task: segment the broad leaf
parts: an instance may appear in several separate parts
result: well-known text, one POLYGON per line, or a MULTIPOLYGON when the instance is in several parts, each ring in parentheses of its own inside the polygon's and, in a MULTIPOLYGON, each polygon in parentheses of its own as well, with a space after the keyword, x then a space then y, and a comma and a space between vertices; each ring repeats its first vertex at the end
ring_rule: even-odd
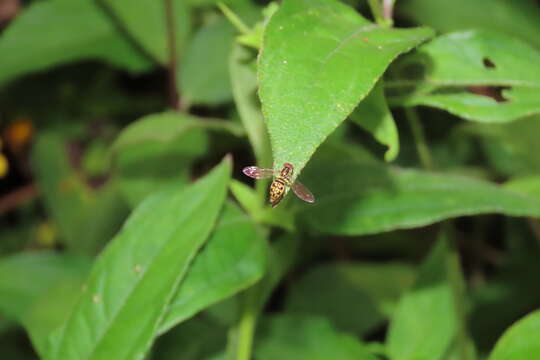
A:
POLYGON ((392 360, 433 360, 440 359, 449 346, 456 332, 457 326, 455 309, 453 304, 451 286, 448 279, 446 260, 448 250, 445 241, 439 241, 435 246, 419 271, 418 277, 412 289, 407 292, 401 299, 391 321, 387 339, 388 354, 392 360))
POLYGON ((354 122, 359 125, 372 134, 375 139, 388 147, 385 156, 385 161, 392 161, 397 157, 399 150, 399 142, 398 133, 394 119, 388 107, 385 96, 381 80, 367 96, 350 115, 350 119, 354 122))
POLYGON ((452 33, 442 36, 419 48, 415 58, 426 67, 425 82, 432 87, 429 92, 420 90, 415 94, 405 96, 403 103, 408 106, 423 105, 441 108, 466 119, 484 122, 505 122, 530 115, 540 113, 540 71, 535 64, 540 63, 540 51, 519 40, 503 34, 484 31, 468 31, 452 33))
POLYGON ((414 278, 414 270, 409 266, 397 263, 387 263, 383 264, 371 263, 333 263, 316 267, 311 270, 291 286, 291 291, 286 302, 286 310, 290 312, 311 314, 323 316, 331 320, 334 325, 341 330, 362 334, 381 325, 387 317, 391 314, 400 295, 412 282, 414 278))
POLYGON ((540 352, 539 330, 540 328, 540 311, 535 311, 511 326, 499 340, 488 360, 523 360, 536 358, 540 352))
POLYGON ((132 71, 141 71, 149 68, 150 64, 126 38, 116 29, 96 2, 87 0, 56 0, 36 2, 32 4, 19 15, 0 37, 0 51, 3 55, 0 59, 0 85, 18 76, 74 61, 85 59, 99 59, 132 71), (46 34, 46 36, 36 36, 36 34, 46 34))
POLYGON ((187 48, 180 67, 177 86, 180 90, 182 102, 186 104, 198 104, 215 105, 230 101, 232 97, 227 60, 232 48, 234 36, 234 29, 225 19, 221 18, 213 22, 205 25, 200 28, 187 48))
POLYGON ((366 161, 363 153, 351 147, 330 145, 321 150, 304 173, 304 183, 308 185, 317 198, 317 203, 312 206, 302 204, 299 216, 312 229, 326 233, 354 235, 366 234, 427 225, 445 219, 460 216, 490 213, 499 213, 512 216, 540 216, 540 200, 531 198, 488 182, 460 176, 385 166, 379 162, 366 161))
POLYGON ((420 24, 430 26, 444 33, 466 29, 479 29, 492 30, 519 37, 523 40, 531 42, 540 48, 540 24, 538 20, 540 16, 540 10, 535 0, 515 0, 511 1, 503 0, 455 0, 451 1, 443 0, 408 0, 404 1, 397 1, 397 12, 405 14, 409 18, 420 24))
POLYGON ((351 112, 368 93, 393 59, 400 54, 409 50, 431 36, 433 32, 427 28, 401 29, 381 28, 364 19, 352 8, 336 0, 287 0, 271 18, 265 30, 258 71, 262 108, 270 135, 274 157, 274 168, 280 168, 285 161, 294 164, 296 175, 300 172, 316 149, 351 112))
MULTIPOLYGON (((167 23, 167 14, 168 10, 165 1, 146 0, 102 0, 112 12, 113 17, 117 18, 121 24, 139 45, 150 55, 160 63, 164 65, 169 63, 169 51, 167 23)), ((171 16, 174 22, 174 35, 176 43, 176 49, 180 53, 189 33, 191 22, 189 10, 185 2, 174 0, 171 1, 173 9, 171 16)))
POLYGON ((262 277, 266 269, 266 261, 267 249, 265 240, 253 222, 232 203, 227 203, 213 233, 204 249, 195 259, 193 264, 168 307, 167 313, 160 325, 160 332, 164 332, 178 323, 187 319, 203 309, 228 297, 253 284, 262 277))
POLYGON ((268 319, 268 331, 255 346, 255 358, 262 360, 272 360, 276 359, 285 360, 309 359, 316 360, 336 359, 345 360, 376 360, 375 356, 371 355, 365 346, 354 336, 335 330, 326 319, 314 316, 284 315, 268 319))
POLYGON ((148 198, 134 211, 120 232, 96 261, 80 299, 62 330, 53 340, 54 345, 49 358, 54 359, 71 359, 75 358, 96 359, 129 359, 143 357, 152 343, 168 304, 185 274, 192 259, 208 237, 224 200, 229 179, 231 165, 227 159, 208 175, 194 184, 184 188, 163 191, 148 198))

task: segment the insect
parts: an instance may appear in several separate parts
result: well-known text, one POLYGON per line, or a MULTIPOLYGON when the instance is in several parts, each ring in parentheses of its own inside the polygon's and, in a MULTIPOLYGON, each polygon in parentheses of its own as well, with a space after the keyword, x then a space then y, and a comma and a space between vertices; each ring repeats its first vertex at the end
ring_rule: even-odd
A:
POLYGON ((251 166, 243 168, 243 173, 248 176, 255 179, 261 179, 275 177, 270 187, 269 194, 271 206, 276 207, 284 197, 287 187, 291 187, 296 196, 305 201, 313 204, 315 201, 314 195, 301 183, 297 181, 291 182, 291 180, 294 170, 293 165, 289 163, 284 163, 280 172, 267 168, 260 168, 256 166, 251 166))

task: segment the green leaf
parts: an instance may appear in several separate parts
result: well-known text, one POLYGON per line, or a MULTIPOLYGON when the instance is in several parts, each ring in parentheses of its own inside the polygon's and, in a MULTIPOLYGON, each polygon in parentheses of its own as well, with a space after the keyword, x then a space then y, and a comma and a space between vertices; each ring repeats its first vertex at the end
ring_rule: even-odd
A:
POLYGON ((454 0, 450 2, 445 0, 408 0, 406 1, 397 1, 397 7, 396 12, 405 14, 409 18, 420 24, 430 26, 441 32, 448 32, 466 29, 479 29, 492 30, 519 37, 523 40, 533 42, 538 48, 540 44, 540 24, 538 20, 540 16, 540 10, 535 0, 515 0, 510 2, 505 0, 454 0))
POLYGON ((232 97, 231 86, 229 76, 227 59, 231 51, 234 37, 234 29, 225 19, 220 18, 214 22, 204 25, 196 32, 192 41, 186 49, 179 71, 177 87, 180 89, 182 102, 189 104, 195 104, 216 105, 230 101, 232 97))
POLYGON ((57 254, 50 252, 27 252, 4 258, 0 263, 0 312, 4 315, 17 321, 25 327, 37 352, 43 356, 46 348, 48 335, 66 319, 77 295, 80 291, 80 286, 90 267, 91 263, 89 258, 71 255, 57 254))
POLYGON ((539 330, 540 328, 540 311, 535 311, 517 322, 509 328, 499 340, 488 360, 523 360, 536 358, 540 352, 539 330))
POLYGON ((281 316, 275 316, 269 319, 267 334, 260 339, 255 348, 255 358, 262 360, 272 360, 276 359, 287 360, 307 359, 316 360, 338 359, 343 360, 351 359, 358 360, 372 360, 376 359, 358 339, 354 336, 335 330, 326 319, 314 316, 285 315, 281 316))
POLYGON ((364 155, 352 147, 328 145, 314 159, 304 173, 304 183, 308 185, 318 199, 314 205, 305 205, 298 203, 299 217, 312 229, 325 233, 352 235, 359 235, 427 225, 445 219, 460 216, 494 213, 499 213, 511 216, 540 216, 540 201, 506 189, 491 183, 461 176, 385 166, 379 163, 362 159, 364 155))
POLYGON ((496 171, 506 176, 523 176, 531 174, 536 174, 540 172, 540 159, 537 155, 540 150, 540 144, 536 135, 540 130, 540 116, 535 116, 530 118, 520 119, 510 123, 500 124, 468 124, 461 127, 460 131, 466 134, 472 134, 479 138, 482 151, 488 162, 496 171))
POLYGON ((387 263, 383 264, 371 263, 331 263, 313 268, 295 283, 286 301, 286 312, 303 313, 324 316, 330 320, 340 330, 362 334, 381 325, 387 317, 391 314, 400 295, 412 282, 414 278, 414 270, 409 266, 397 263, 387 263))
POLYGON ((160 332, 164 332, 209 306, 229 297, 253 284, 262 277, 266 269, 266 261, 267 249, 265 240, 253 221, 243 213, 232 203, 227 203, 213 233, 205 247, 197 257, 168 307, 167 313, 160 325, 160 332))
POLYGON ((114 234, 118 230, 128 211, 127 207, 120 197, 116 184, 111 181, 97 190, 90 189, 85 183, 79 173, 72 168, 69 162, 65 140, 51 132, 43 132, 37 139, 32 150, 32 163, 36 179, 42 195, 47 212, 69 250, 80 253, 95 254, 114 234))
POLYGON ((525 194, 529 194, 536 197, 540 199, 540 175, 531 175, 523 177, 512 179, 512 180, 504 184, 505 188, 518 192, 525 194))
POLYGON ((442 36, 419 48, 415 57, 426 66, 425 83, 432 87, 429 92, 423 91, 410 95, 405 95, 404 104, 408 106, 423 105, 444 109, 451 113, 469 120, 484 122, 507 122, 518 118, 540 113, 540 71, 535 64, 540 63, 540 51, 521 41, 503 34, 484 31, 469 31, 452 33, 442 36))
POLYGON ((295 177, 300 172, 316 149, 324 140, 352 111, 361 100, 366 96, 393 59, 400 54, 407 51, 433 35, 429 28, 401 29, 380 28, 361 17, 354 9, 335 0, 286 0, 272 17, 266 27, 260 56, 258 73, 260 88, 259 92, 274 154, 274 168, 280 168, 285 161, 293 164, 296 170, 295 177))
POLYGON ((36 2, 21 12, 0 37, 0 53, 5 54, 0 59, 0 85, 26 73, 38 71, 54 66, 84 59, 99 59, 135 72, 139 72, 150 68, 149 63, 128 40, 124 38, 94 1, 84 0, 56 0, 36 2), (46 34, 46 36, 36 36, 36 34, 46 34))
MULTIPOLYGON (((165 1, 145 0, 101 0, 112 12, 133 39, 150 55, 162 65, 167 65, 169 62, 169 54, 167 24, 166 16, 167 12, 165 1)), ((175 24, 174 33, 176 44, 176 49, 180 53, 189 33, 191 25, 191 19, 188 7, 184 1, 171 1, 173 8, 172 16, 175 24)))
POLYGON ((89 267, 90 262, 87 258, 70 255, 61 255, 50 252, 33 252, 21 253, 8 257, 3 258, 0 262, 0 291, 2 295, 0 298, 0 311, 5 315, 9 317, 20 321, 37 298, 59 282, 64 280, 69 277, 76 277, 86 273, 86 271, 89 267))
POLYGON ((80 299, 58 337, 50 354, 50 359, 130 359, 143 357, 152 343, 168 305, 180 282, 184 277, 193 258, 209 236, 225 197, 231 167, 230 160, 226 159, 208 175, 194 184, 184 188, 164 191, 148 198, 134 211, 120 232, 96 261, 80 299))
POLYGON ((229 121, 214 119, 204 119, 177 112, 164 112, 143 117, 125 128, 114 143, 111 149, 117 153, 117 166, 120 190, 128 202, 133 206, 141 202, 146 196, 160 188, 173 187, 186 183, 189 178, 191 165, 195 158, 202 156, 207 150, 208 144, 208 137, 205 130, 215 130, 231 132, 236 135, 242 134, 243 129, 229 121))
POLYGON ((85 220, 84 215, 90 205, 92 196, 90 190, 84 183, 79 174, 75 172, 70 165, 64 139, 51 132, 44 132, 37 139, 32 150, 32 163, 38 186, 44 198, 44 204, 60 235, 70 248, 75 249, 80 241, 81 229, 85 220))
POLYGON ((384 93, 384 89, 382 85, 382 80, 378 83, 369 94, 358 106, 352 113, 350 117, 353 122, 359 125, 372 134, 375 139, 388 147, 385 156, 385 161, 393 161, 397 157, 399 150, 399 143, 398 132, 391 112, 388 107, 384 93))
POLYGON ((391 321, 387 339, 388 354, 392 360, 433 360, 440 359, 448 348, 457 330, 456 315, 452 297, 452 291, 448 279, 446 264, 448 249, 445 242, 442 238, 434 247, 420 269, 418 277, 412 289, 402 297, 391 321))
POLYGON ((225 131, 237 136, 243 136, 243 129, 230 121, 218 119, 206 119, 179 112, 168 111, 161 113, 153 114, 145 116, 127 126, 121 133, 115 141, 112 147, 113 151, 119 151, 130 146, 139 146, 147 142, 164 143, 172 141, 189 131, 195 129, 204 129, 225 131))

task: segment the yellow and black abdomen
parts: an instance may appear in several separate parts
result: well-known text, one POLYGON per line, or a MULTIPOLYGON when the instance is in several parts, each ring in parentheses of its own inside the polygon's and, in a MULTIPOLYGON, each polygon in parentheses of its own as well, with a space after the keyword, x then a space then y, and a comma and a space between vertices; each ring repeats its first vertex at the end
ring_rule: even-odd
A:
POLYGON ((281 177, 277 177, 272 183, 270 187, 269 193, 270 199, 269 199, 272 206, 273 207, 277 206, 277 205, 281 200, 285 194, 286 186, 288 186, 288 184, 287 180, 281 177))

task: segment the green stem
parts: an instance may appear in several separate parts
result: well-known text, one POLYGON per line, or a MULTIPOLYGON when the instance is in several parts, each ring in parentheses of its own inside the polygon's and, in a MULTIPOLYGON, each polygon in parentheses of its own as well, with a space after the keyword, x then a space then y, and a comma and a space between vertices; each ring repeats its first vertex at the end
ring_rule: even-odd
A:
POLYGON ((181 104, 177 86, 178 58, 176 44, 176 30, 173 5, 172 0, 164 0, 166 13, 166 18, 167 38, 169 54, 168 74, 169 96, 170 106, 176 110, 181 110, 181 104))
POLYGON ((368 0, 368 3, 376 23, 381 26, 386 27, 392 26, 392 19, 386 19, 384 15, 383 5, 382 1, 387 1, 385 0, 368 0))
POLYGON ((431 170, 433 169, 433 163, 432 159, 427 143, 424 132, 423 127, 417 114, 415 109, 407 107, 405 110, 405 114, 408 121, 415 141, 415 145, 421 162, 424 168, 431 170))
POLYGON ((241 302, 241 306, 239 319, 235 327, 231 329, 227 353, 228 360, 251 360, 251 357, 253 341, 259 310, 258 302, 259 296, 259 286, 255 285, 240 296, 241 302))
POLYGON ((228 7, 222 2, 218 2, 217 5, 224 15, 238 31, 242 34, 247 34, 251 32, 250 28, 228 7))
POLYGON ((385 21, 389 22, 391 27, 392 24, 393 26, 393 10, 395 2, 395 0, 382 0, 383 2, 383 10, 382 10, 385 21))
POLYGON ((451 231, 451 224, 448 222, 444 222, 442 226, 443 235, 447 245, 448 250, 446 260, 446 268, 451 288, 453 301, 457 319, 457 342, 459 358, 463 360, 473 360, 473 354, 471 354, 472 346, 469 340, 469 335, 467 329, 465 295, 466 291, 460 261, 459 254, 454 242, 450 235, 451 231))

